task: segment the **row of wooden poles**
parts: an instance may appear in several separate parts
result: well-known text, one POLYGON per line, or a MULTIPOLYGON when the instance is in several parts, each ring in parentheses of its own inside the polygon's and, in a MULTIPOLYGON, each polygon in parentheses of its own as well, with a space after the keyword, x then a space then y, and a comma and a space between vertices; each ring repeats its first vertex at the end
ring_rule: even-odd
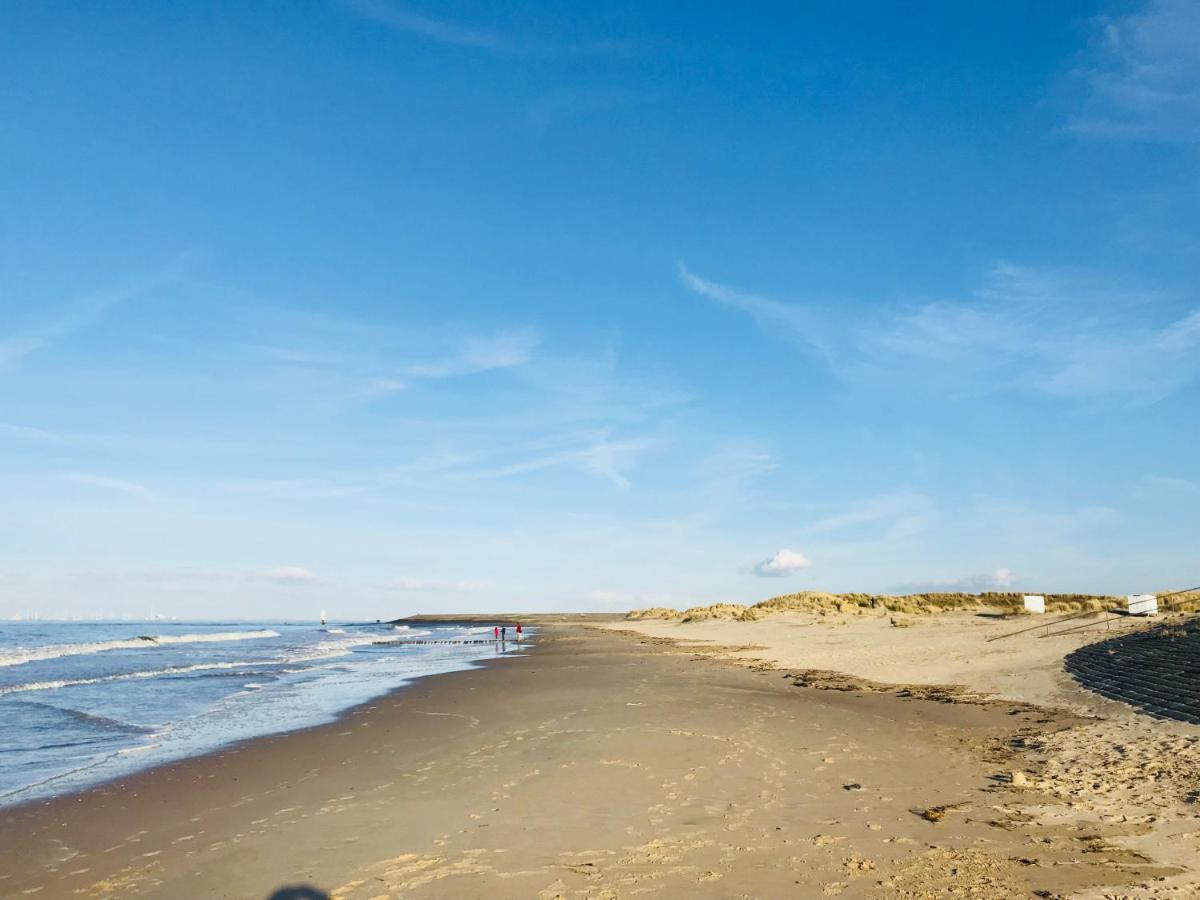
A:
MULTIPOLYGON (((375 641, 372 645, 383 645, 387 646, 398 645, 481 645, 499 643, 503 641, 499 638, 489 639, 413 639, 399 639, 375 641)), ((503 642, 521 643, 523 641, 514 641, 506 639, 503 642)))

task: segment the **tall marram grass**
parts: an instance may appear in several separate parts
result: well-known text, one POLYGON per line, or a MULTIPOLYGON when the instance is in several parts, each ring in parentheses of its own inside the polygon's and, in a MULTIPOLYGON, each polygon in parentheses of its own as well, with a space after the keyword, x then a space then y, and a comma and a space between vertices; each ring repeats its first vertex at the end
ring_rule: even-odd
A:
MULTIPOLYGON (((633 611, 627 614, 627 619, 659 619, 692 622, 716 619, 751 621, 784 612, 836 613, 856 615, 899 613, 931 615, 954 610, 982 610, 1014 614, 1023 611, 1023 594, 1006 592, 964 593, 927 593, 903 595, 884 595, 859 593, 831 594, 815 590, 778 596, 750 605, 727 603, 693 607, 682 611, 661 607, 633 611)), ((1046 594, 1046 611, 1057 613, 1095 611, 1122 604, 1119 598, 1111 596, 1072 594, 1046 594)), ((1187 598, 1194 608, 1200 608, 1200 592, 1187 598)))

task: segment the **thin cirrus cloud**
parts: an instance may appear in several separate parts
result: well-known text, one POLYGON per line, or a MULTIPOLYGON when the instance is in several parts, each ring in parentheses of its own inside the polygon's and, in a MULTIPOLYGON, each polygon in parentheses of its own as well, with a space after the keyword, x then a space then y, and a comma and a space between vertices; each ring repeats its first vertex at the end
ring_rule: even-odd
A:
POLYGON ((1072 74, 1084 93, 1075 112, 1068 119, 1065 130, 1086 137, 1161 142, 1200 143, 1200 6, 1193 0, 1151 0, 1138 12, 1116 17, 1103 16, 1094 19, 1092 43, 1072 74))
POLYGON ((529 362, 540 341, 539 335, 531 329, 501 330, 491 335, 469 337, 463 340, 456 352, 442 359, 403 367, 402 372, 409 376, 434 379, 459 377, 493 370, 511 368, 524 365, 529 362))
POLYGON ((0 438, 6 438, 32 442, 47 443, 62 441, 62 436, 54 432, 31 426, 20 425, 9 423, 0 423, 0 438))
POLYGON ((788 303, 742 290, 704 278, 690 271, 683 263, 678 263, 678 274, 681 281, 691 291, 725 308, 749 315, 762 331, 805 345, 825 358, 829 356, 828 340, 825 334, 826 324, 818 311, 802 305, 788 303))
POLYGON ((1047 269, 998 262, 991 266, 981 284, 961 299, 894 305, 861 315, 854 321, 817 305, 788 303, 742 291, 699 276, 680 266, 680 280, 690 291, 721 306, 750 316, 764 332, 804 346, 846 382, 880 388, 926 386, 945 392, 949 383, 964 395, 1003 391, 1026 391, 1067 399, 1120 398, 1141 402, 1156 401, 1195 380, 1200 373, 1200 307, 1182 310, 1168 298, 1133 288, 1112 288, 1096 273, 1047 269))
POLYGON ((315 573, 306 568, 295 566, 281 566, 253 576, 254 580, 260 580, 282 586, 307 586, 316 584, 319 580, 315 573))
POLYGON ((928 520, 935 507, 933 499, 924 493, 910 490, 896 490, 859 501, 836 513, 816 519, 800 530, 807 535, 824 535, 868 525, 883 525, 896 536, 912 533, 928 520))
POLYGON ((1144 487, 1170 495, 1189 497, 1200 496, 1200 483, 1182 478, 1167 476, 1149 476, 1142 480, 1144 487))
POLYGON ((570 53, 610 53, 627 51, 633 44, 630 40, 609 38, 579 41, 549 41, 511 34, 429 15, 405 4, 383 0, 341 0, 341 6, 355 15, 396 32, 446 46, 487 52, 501 56, 523 56, 544 57, 570 53))
POLYGON ((0 335, 0 370, 16 367, 28 357, 46 349, 97 323, 118 307, 145 295, 153 290, 175 282, 191 268, 194 258, 193 254, 180 254, 158 268, 118 286, 90 292, 54 306, 50 312, 5 335, 0 335))
POLYGON ((316 585, 321 581, 311 570, 299 566, 283 566, 261 571, 241 571, 230 569, 210 569, 188 568, 93 572, 76 573, 75 578, 98 583, 140 583, 180 587, 197 584, 250 582, 267 583, 287 587, 316 585))
POLYGON ((658 446, 659 442, 652 438, 633 438, 622 440, 610 440, 605 435, 564 449, 527 456, 516 461, 457 472, 454 476, 467 479, 493 479, 508 478, 545 470, 559 468, 572 469, 607 482, 623 490, 630 488, 631 482, 626 472, 638 455, 647 450, 658 446))
POLYGON ((88 473, 71 472, 63 475, 65 479, 74 483, 86 486, 119 493, 135 499, 146 500, 155 500, 155 494, 146 486, 136 482, 112 477, 88 473))
POLYGON ((541 340, 538 331, 528 328, 500 329, 490 333, 448 337, 429 337, 428 342, 445 346, 441 354, 412 362, 398 362, 395 358, 416 355, 396 334, 356 322, 339 322, 331 329, 326 322, 297 317, 289 321, 288 343, 252 344, 251 351, 292 378, 306 377, 312 391, 352 401, 380 399, 397 393, 419 382, 452 379, 525 366, 532 361, 541 340), (343 344, 357 343, 357 350, 343 349, 343 344))
POLYGON ((447 334, 416 335, 376 324, 338 318, 306 316, 276 309, 270 316, 252 323, 253 328, 274 330, 270 341, 245 344, 255 358, 268 366, 259 374, 270 389, 294 392, 299 385, 307 399, 337 409, 382 400, 424 383, 474 376, 528 366, 542 341, 539 332, 531 328, 508 328, 468 335, 453 330, 447 334))
POLYGON ((775 578, 791 576, 800 573, 811 566, 809 559, 802 553, 788 549, 780 549, 771 557, 756 564, 751 572, 758 577, 775 578))
POLYGON ((400 4, 384 2, 380 0, 343 0, 342 6, 364 18, 397 31, 447 45, 508 53, 520 52, 522 45, 498 33, 424 15, 400 4))
POLYGON ((413 578, 400 578, 379 585, 380 589, 387 591, 404 592, 463 593, 484 591, 489 588, 488 582, 467 580, 448 581, 413 578))

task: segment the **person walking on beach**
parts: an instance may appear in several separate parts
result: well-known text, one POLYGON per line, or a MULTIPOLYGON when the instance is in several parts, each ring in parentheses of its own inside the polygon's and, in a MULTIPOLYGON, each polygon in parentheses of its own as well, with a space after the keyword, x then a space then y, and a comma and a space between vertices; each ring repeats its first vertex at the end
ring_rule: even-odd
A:
POLYGON ((518 622, 515 627, 516 635, 516 640, 519 644, 522 640, 522 625, 518 622))
POLYGON ((502 642, 506 642, 507 636, 507 626, 503 626, 501 629, 501 638, 502 642))
POLYGON ((494 627, 494 639, 499 642, 500 636, 500 629, 498 625, 494 627))

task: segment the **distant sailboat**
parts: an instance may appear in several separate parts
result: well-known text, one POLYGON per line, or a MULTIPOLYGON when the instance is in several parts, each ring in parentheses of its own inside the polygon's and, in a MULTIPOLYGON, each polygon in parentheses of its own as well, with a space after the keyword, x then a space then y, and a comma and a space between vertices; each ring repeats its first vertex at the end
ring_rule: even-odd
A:
POLYGON ((320 623, 323 627, 326 623, 327 625, 326 618, 326 612, 323 608, 320 612, 320 623))

